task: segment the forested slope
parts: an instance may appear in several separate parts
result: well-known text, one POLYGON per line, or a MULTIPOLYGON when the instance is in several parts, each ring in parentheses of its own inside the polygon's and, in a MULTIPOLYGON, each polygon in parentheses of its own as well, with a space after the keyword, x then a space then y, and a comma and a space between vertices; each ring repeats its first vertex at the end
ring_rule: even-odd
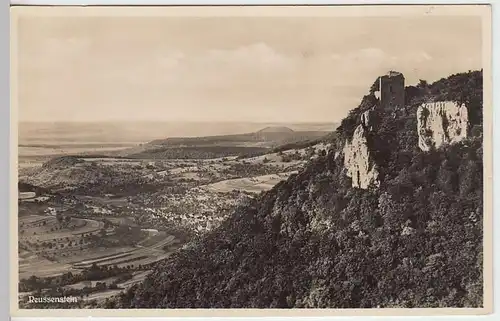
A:
POLYGON ((482 70, 454 75, 431 84, 422 81, 418 86, 405 87, 406 107, 400 110, 385 110, 378 108, 373 89, 337 128, 332 149, 327 155, 311 161, 305 169, 248 204, 243 205, 220 227, 158 265, 157 269, 143 284, 134 287, 116 301, 107 303, 109 307, 152 308, 299 308, 304 307, 337 308, 414 307, 482 307, 483 162, 482 156, 482 70), (468 109, 470 126, 468 138, 459 143, 425 152, 418 149, 416 110, 421 103, 430 100, 448 100, 465 103, 468 109), (366 189, 353 188, 339 155, 344 144, 352 135, 362 113, 374 106, 373 129, 369 136, 371 151, 380 173, 380 186, 366 189))

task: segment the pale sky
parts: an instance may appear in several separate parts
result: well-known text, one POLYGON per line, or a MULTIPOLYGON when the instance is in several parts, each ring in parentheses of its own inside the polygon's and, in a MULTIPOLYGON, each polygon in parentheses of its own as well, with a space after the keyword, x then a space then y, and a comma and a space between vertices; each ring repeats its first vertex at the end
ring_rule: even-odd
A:
POLYGON ((123 120, 190 121, 336 122, 357 106, 376 78, 390 70, 403 72, 408 86, 423 78, 431 82, 454 73, 482 68, 481 21, 479 17, 437 16, 413 17, 198 17, 33 17, 20 19, 18 27, 18 63, 19 117, 20 121, 118 121, 123 120))

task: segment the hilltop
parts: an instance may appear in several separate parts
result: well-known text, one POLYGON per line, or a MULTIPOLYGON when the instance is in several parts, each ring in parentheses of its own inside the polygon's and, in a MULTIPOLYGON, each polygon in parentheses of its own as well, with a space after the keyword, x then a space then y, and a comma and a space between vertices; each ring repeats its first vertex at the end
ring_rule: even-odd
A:
POLYGON ((137 148, 133 148, 121 151, 117 154, 132 158, 143 158, 166 159, 180 158, 185 159, 189 158, 204 159, 234 156, 245 157, 250 157, 258 155, 262 155, 270 152, 274 149, 284 145, 297 144, 308 142, 318 143, 324 137, 330 133, 327 131, 317 130, 311 131, 301 130, 295 131, 287 127, 277 126, 269 126, 255 132, 239 134, 198 137, 171 137, 152 141, 137 148))
POLYGON ((142 308, 328 308, 425 307, 482 307, 482 238, 483 200, 482 123, 482 70, 452 75, 430 84, 423 81, 416 86, 404 86, 404 75, 392 72, 377 79, 358 107, 352 110, 330 138, 331 150, 309 161, 303 169, 258 197, 239 206, 218 228, 191 242, 188 246, 157 265, 156 269, 142 284, 133 287, 115 301, 109 301, 105 307, 142 308))
POLYGON ((295 132, 291 129, 287 127, 277 126, 269 126, 271 127, 266 127, 256 132, 259 133, 291 133, 295 132))

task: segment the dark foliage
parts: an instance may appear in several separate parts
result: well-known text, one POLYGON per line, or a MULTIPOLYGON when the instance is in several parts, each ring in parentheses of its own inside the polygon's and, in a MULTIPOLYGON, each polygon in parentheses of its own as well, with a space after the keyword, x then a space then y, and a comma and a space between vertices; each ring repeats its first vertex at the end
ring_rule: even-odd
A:
POLYGON ((21 192, 34 192, 38 195, 46 193, 50 193, 50 190, 27 183, 23 182, 18 182, 18 191, 21 192))
POLYGON ((209 147, 225 145, 230 146, 233 144, 253 142, 274 142, 278 144, 282 144, 291 143, 314 139, 324 136, 327 132, 319 131, 294 131, 286 127, 280 128, 269 127, 257 132, 253 133, 230 135, 224 135, 201 137, 173 137, 161 140, 156 140, 149 143, 152 145, 156 145, 172 147, 179 147, 183 146, 190 147, 209 147), (274 129, 278 131, 266 131, 269 129, 274 129))
POLYGON ((19 292, 34 291, 40 291, 46 289, 56 289, 68 285, 74 284, 83 281, 92 281, 101 280, 115 276, 120 276, 119 280, 126 280, 131 273, 130 272, 131 268, 121 268, 117 266, 98 266, 94 264, 89 268, 83 270, 82 273, 74 274, 72 272, 68 272, 56 277, 40 278, 33 276, 27 279, 21 279, 19 285, 19 292))
POLYGON ((281 152, 294 149, 302 149, 314 146, 315 145, 322 143, 329 143, 335 140, 335 132, 332 132, 319 138, 311 140, 308 140, 291 143, 286 144, 278 146, 273 149, 273 152, 281 152))
POLYGON ((186 147, 160 147, 145 151, 140 153, 129 155, 130 158, 170 159, 206 159, 233 156, 252 156, 256 154, 264 153, 269 151, 269 148, 257 147, 229 146, 188 146, 186 147))
POLYGON ((50 168, 55 169, 69 167, 73 166, 79 163, 85 162, 78 157, 76 156, 60 156, 62 157, 57 157, 50 160, 44 163, 43 166, 45 168, 50 168))
MULTIPOLYGON (((446 307, 482 307, 482 263, 483 189, 482 134, 481 129, 482 89, 481 72, 470 72, 451 76, 432 84, 421 82, 417 87, 407 87, 408 103, 404 110, 375 110, 376 126, 370 140, 382 177, 380 188, 363 190, 352 188, 350 180, 345 174, 340 160, 331 152, 309 162, 307 167, 250 203, 237 209, 234 214, 216 230, 195 241, 160 264, 146 281, 123 294, 112 306, 136 308, 304 308, 446 307), (467 104, 475 134, 461 143, 423 153, 417 148, 416 123, 416 107, 427 99, 455 99, 467 104)), ((352 111, 335 132, 340 145, 352 135, 361 113, 378 104, 376 98, 371 94, 364 97, 360 107, 352 111)))

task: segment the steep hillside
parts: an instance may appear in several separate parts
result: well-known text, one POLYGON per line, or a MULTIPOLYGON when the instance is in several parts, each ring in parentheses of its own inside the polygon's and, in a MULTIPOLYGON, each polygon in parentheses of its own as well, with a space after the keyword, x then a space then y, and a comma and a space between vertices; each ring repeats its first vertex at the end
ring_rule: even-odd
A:
POLYGON ((431 84, 422 81, 418 86, 405 87, 402 75, 393 73, 378 79, 356 109, 352 110, 332 137, 334 147, 328 153, 310 161, 304 169, 247 204, 241 206, 217 229, 202 237, 160 264, 142 285, 135 286, 116 301, 110 301, 106 307, 159 308, 364 308, 389 307, 482 307, 482 240, 483 198, 482 127, 482 70, 454 75, 431 84), (388 98, 388 87, 395 83, 405 90, 388 98), (467 135, 459 132, 456 125, 466 122, 467 135), (448 107, 444 107, 435 101, 448 101, 448 107), (461 114, 462 103, 467 109, 467 113, 461 114))
POLYGON ((135 157, 145 157, 145 156, 158 158, 208 158, 234 156, 244 156, 262 153, 266 153, 267 149, 287 144, 318 139, 328 134, 328 132, 322 131, 294 131, 286 127, 267 127, 256 132, 243 134, 200 137, 173 137, 165 139, 156 140, 142 146, 141 150, 130 152, 126 156, 135 157), (184 157, 183 152, 188 156, 184 157))

